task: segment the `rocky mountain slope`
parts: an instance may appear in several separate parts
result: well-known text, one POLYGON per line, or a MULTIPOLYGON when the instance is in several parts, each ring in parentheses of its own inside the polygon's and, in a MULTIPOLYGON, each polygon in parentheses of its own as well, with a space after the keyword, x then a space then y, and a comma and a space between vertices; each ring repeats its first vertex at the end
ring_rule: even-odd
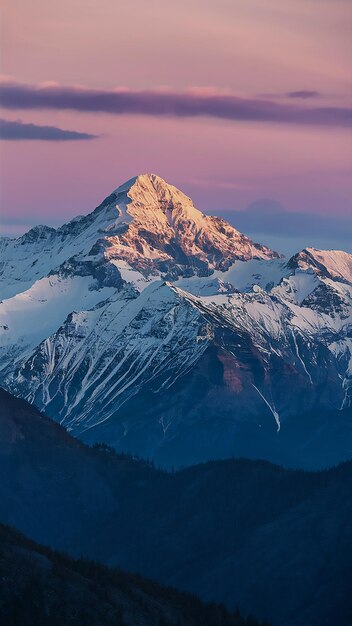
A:
POLYGON ((36 404, 86 442, 104 441, 119 449, 151 458, 164 465, 180 465, 235 455, 258 456, 290 465, 315 468, 349 458, 352 363, 352 256, 342 251, 303 250, 288 261, 266 247, 254 243, 222 220, 203 215, 184 194, 154 175, 142 175, 127 182, 111 194, 95 211, 56 230, 39 226, 17 240, 4 240, 0 281, 6 297, 0 304, 1 345, 0 350, 1 383, 8 389, 36 404))
MULTIPOLYGON (((106 564, 123 568, 198 594, 205 600, 222 601, 232 608, 238 605, 243 614, 252 613, 259 619, 267 618, 275 626, 318 626, 336 624, 347 626, 351 623, 352 611, 350 588, 352 555, 351 498, 352 463, 347 463, 326 471, 307 472, 287 470, 262 461, 234 460, 211 462, 172 473, 156 470, 151 464, 116 454, 105 446, 87 447, 72 437, 60 426, 42 415, 32 405, 0 391, 0 520, 17 527, 33 539, 79 557, 83 555, 106 564)), ((44 598, 50 585, 52 603, 58 598, 57 580, 71 599, 66 606, 80 607, 80 597, 86 608, 93 606, 101 574, 92 567, 89 575, 73 564, 44 553, 40 559, 37 548, 20 543, 21 549, 1 551, 0 558, 12 564, 4 579, 13 594, 26 582, 29 570, 28 562, 22 570, 22 563, 33 556, 39 568, 45 571, 44 598), (77 603, 72 599, 71 584, 74 578, 78 586, 77 603)), ((157 603, 162 614, 173 606, 173 615, 187 607, 182 599, 180 605, 172 591, 165 599, 159 587, 147 588, 137 581, 137 595, 129 608, 143 611, 148 607, 154 615, 157 603), (144 610, 137 599, 143 588, 147 595, 144 610)), ((118 603, 127 601, 125 593, 118 595, 113 578, 108 579, 112 596, 118 603)), ((128 591, 133 580, 123 576, 118 581, 125 581, 128 591)), ((0 529, 0 545, 4 548, 4 539, 0 529)))

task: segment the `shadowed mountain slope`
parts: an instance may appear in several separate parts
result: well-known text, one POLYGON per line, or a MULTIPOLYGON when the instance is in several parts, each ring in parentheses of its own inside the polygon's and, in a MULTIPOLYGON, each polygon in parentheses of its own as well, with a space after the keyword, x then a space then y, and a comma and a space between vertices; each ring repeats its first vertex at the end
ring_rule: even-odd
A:
POLYGON ((53 551, 30 540, 12 528, 0 524, 0 575, 2 583, 0 590, 0 620, 7 626, 90 626, 96 624, 106 626, 260 626, 253 618, 243 619, 238 612, 231 614, 221 605, 205 605, 195 596, 164 587, 142 577, 117 570, 113 570, 84 559, 74 560, 64 554, 53 551))
POLYGON ((147 463, 116 454, 105 446, 87 447, 71 437, 62 427, 43 416, 33 406, 2 391, 0 397, 0 519, 5 523, 14 525, 34 539, 77 557, 83 555, 106 564, 137 572, 166 584, 199 594, 203 599, 225 602, 230 609, 238 605, 243 613, 249 612, 261 619, 268 619, 276 626, 314 626, 349 625, 352 614, 350 590, 352 555, 351 499, 352 463, 346 463, 327 471, 315 472, 290 471, 262 461, 232 460, 207 463, 172 473, 157 470, 147 463))

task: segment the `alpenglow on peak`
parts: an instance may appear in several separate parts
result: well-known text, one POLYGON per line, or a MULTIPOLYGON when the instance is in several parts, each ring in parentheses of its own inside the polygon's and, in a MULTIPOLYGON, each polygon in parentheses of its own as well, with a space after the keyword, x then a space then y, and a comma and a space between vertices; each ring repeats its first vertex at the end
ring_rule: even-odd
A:
POLYGON ((190 266, 193 272, 207 274, 215 269, 225 269, 236 260, 261 259, 276 259, 279 255, 266 247, 255 243, 221 218, 206 215, 196 208, 191 199, 178 189, 155 174, 143 174, 132 178, 120 186, 106 198, 96 211, 103 209, 109 221, 105 229, 106 235, 111 236, 106 254, 110 257, 116 253, 134 266, 137 254, 141 257, 138 266, 139 270, 157 265, 162 272, 168 272, 172 266, 190 266))
POLYGON ((94 211, 71 221, 56 229, 43 227, 32 229, 20 238, 0 241, 3 263, 2 278, 10 272, 6 285, 5 298, 15 294, 19 284, 27 288, 53 270, 58 270, 66 275, 73 272, 88 275, 92 270, 110 284, 117 284, 116 271, 120 272, 123 264, 145 276, 158 276, 173 280, 179 276, 209 276, 215 271, 227 270, 235 261, 260 260, 270 260, 280 257, 277 253, 262 245, 255 243, 221 218, 206 215, 196 208, 191 199, 182 192, 155 174, 143 174, 130 179, 112 191, 94 211), (13 259, 18 259, 14 266, 13 259))

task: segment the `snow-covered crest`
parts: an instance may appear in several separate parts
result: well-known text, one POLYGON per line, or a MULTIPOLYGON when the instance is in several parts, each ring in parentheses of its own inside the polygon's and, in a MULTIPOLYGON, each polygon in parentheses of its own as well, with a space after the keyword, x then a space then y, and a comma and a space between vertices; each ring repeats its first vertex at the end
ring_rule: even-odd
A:
POLYGON ((223 220, 205 215, 197 209, 186 195, 154 174, 145 174, 133 178, 116 189, 90 214, 74 219, 57 229, 42 226, 34 228, 18 239, 1 239, 0 246, 2 262, 0 270, 0 285, 2 298, 6 298, 21 292, 52 271, 58 271, 61 265, 70 260, 99 263, 110 262, 119 267, 119 261, 123 261, 122 267, 126 270, 126 265, 145 276, 176 275, 207 275, 216 269, 225 270, 237 259, 245 260, 278 258, 278 254, 261 245, 254 243, 223 220))
POLYGON ((334 279, 352 283, 352 256, 345 251, 337 250, 316 250, 318 249, 308 247, 300 252, 292 258, 290 262, 292 266, 300 267, 301 269, 306 270, 310 268, 317 273, 334 279))

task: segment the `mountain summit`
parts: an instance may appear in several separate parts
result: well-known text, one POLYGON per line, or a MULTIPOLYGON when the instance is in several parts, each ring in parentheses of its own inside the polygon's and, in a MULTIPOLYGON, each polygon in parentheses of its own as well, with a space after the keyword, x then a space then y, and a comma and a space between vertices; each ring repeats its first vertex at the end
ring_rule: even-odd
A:
POLYGON ((67 259, 73 260, 76 272, 91 273, 93 265, 102 280, 118 285, 118 270, 134 270, 142 273, 142 277, 161 276, 172 279, 178 276, 209 275, 216 269, 227 270, 234 261, 239 260, 280 258, 277 253, 264 246, 253 242, 222 219, 205 215, 196 208, 190 198, 155 174, 144 174, 131 179, 113 191, 92 213, 75 218, 57 229, 44 226, 35 227, 18 239, 0 238, 0 251, 3 262, 0 271, 0 285, 2 298, 9 297, 27 288, 51 271, 60 269, 67 274, 72 268, 67 259))
POLYGON ((220 218, 203 215, 187 196, 152 173, 133 178, 112 192, 95 210, 56 229, 39 226, 18 239, 2 241, 0 324, 0 383, 13 393, 28 399, 89 443, 102 440, 120 450, 152 458, 165 465, 191 464, 197 461, 236 455, 259 456, 285 464, 316 467, 346 458, 352 441, 346 414, 350 411, 352 383, 352 294, 351 255, 340 251, 321 251, 309 248, 299 252, 288 261, 266 247, 253 242, 220 218))
POLYGON ((145 174, 133 178, 119 187, 105 199, 92 215, 106 216, 107 224, 104 229, 104 254, 108 260, 123 259, 136 269, 145 273, 155 273, 155 270, 171 274, 173 278, 184 273, 186 268, 190 274, 208 275, 213 269, 226 269, 237 259, 246 260, 254 258, 259 259, 277 258, 279 255, 266 247, 253 242, 222 219, 205 215, 196 208, 190 198, 155 174, 145 174))
MULTIPOLYGON (((207 216, 196 209, 191 199, 159 177, 151 174, 137 177, 127 192, 130 202, 127 207, 127 213, 133 217, 133 227, 130 237, 136 236, 143 241, 143 257, 152 259, 155 255, 155 250, 159 250, 163 256, 166 263, 177 255, 182 264, 192 263, 205 271, 211 269, 228 267, 236 258, 244 260, 252 258, 265 259, 279 256, 267 248, 253 242, 220 218, 207 216)), ((123 192, 120 187, 117 191, 118 195, 123 192)))

